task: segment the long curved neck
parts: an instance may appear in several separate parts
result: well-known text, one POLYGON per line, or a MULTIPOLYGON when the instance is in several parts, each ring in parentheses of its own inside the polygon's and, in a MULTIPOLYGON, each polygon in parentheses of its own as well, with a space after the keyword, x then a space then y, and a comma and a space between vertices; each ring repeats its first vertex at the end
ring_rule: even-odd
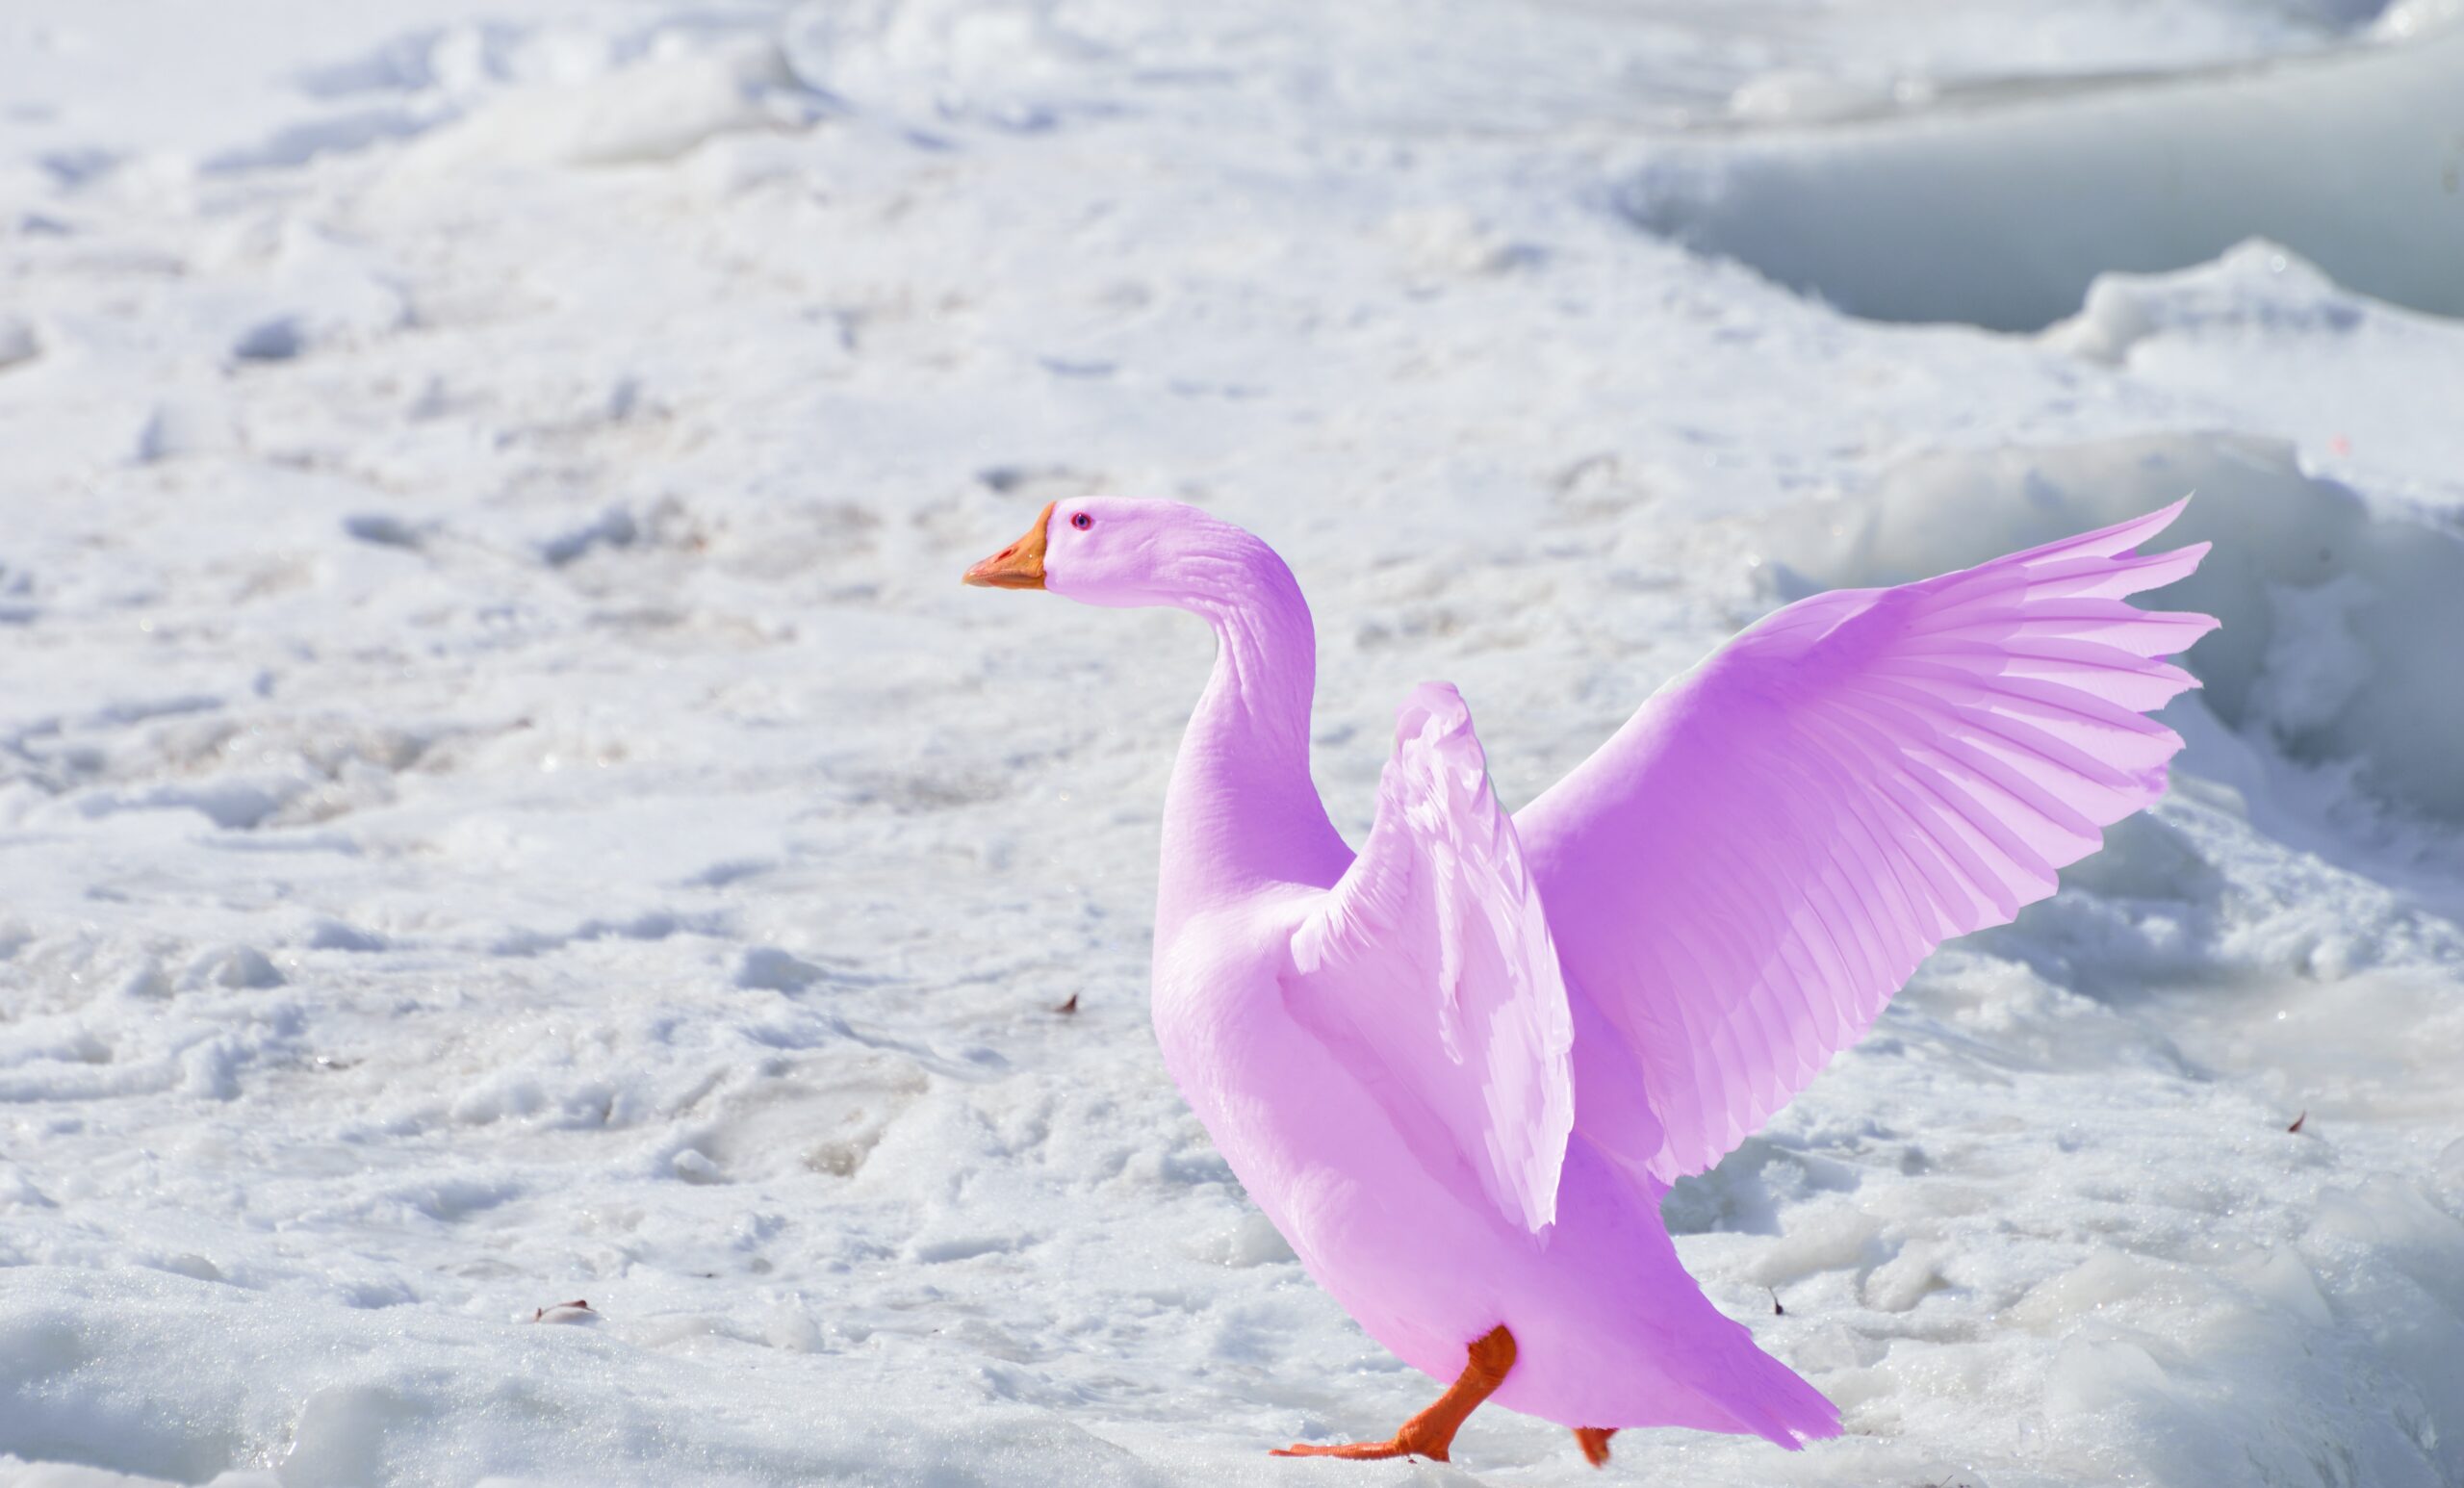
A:
POLYGON ((1219 639, 1213 673, 1194 713, 1167 793, 1159 896, 1159 928, 1208 907, 1277 883, 1327 887, 1339 878, 1350 856, 1326 815, 1309 770, 1309 726, 1315 678, 1315 636, 1308 608, 1289 569, 1271 550, 1245 532, 1207 558, 1199 591, 1184 599, 1185 606, 1208 620, 1219 639))

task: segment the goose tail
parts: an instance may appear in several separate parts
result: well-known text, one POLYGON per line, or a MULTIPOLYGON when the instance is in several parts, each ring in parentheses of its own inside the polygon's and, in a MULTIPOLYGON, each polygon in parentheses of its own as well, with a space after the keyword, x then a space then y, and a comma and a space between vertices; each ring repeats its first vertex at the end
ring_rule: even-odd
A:
POLYGON ((1786 1450, 1799 1451, 1808 1441, 1832 1438, 1842 1434, 1838 1408, 1815 1388, 1775 1357, 1754 1345, 1747 1334, 1732 1357, 1731 1376, 1717 1403, 1737 1421, 1738 1431, 1758 1435, 1786 1450))

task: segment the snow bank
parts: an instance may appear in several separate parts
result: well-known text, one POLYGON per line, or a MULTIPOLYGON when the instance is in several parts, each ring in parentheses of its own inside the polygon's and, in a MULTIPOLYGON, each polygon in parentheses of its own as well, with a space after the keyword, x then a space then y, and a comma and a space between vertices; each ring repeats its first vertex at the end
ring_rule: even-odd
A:
POLYGON ((2082 84, 2047 101, 1939 108, 1907 118, 1810 132, 1756 134, 1656 151, 1618 190, 1619 207, 1639 226, 1703 251, 1728 256, 1861 317, 1899 321, 1964 321, 1997 329, 2036 328, 2074 310, 2098 272, 2169 269, 2212 258, 2242 239, 2264 235, 2314 260, 2337 281, 2386 299, 2444 314, 2464 314, 2464 217, 2456 208, 2464 119, 2464 30, 2400 46, 2281 64, 2254 72, 2180 81, 2082 84))
POLYGON ((2209 540, 2217 546, 2195 576, 2151 598, 2157 603, 2217 614, 2224 623, 2185 658, 2205 685, 2204 702, 2227 724, 2262 732, 2297 760, 2350 766, 2360 783, 2389 802, 2453 821, 2464 818, 2464 538, 2434 517, 2370 503, 2347 487, 2304 475, 2284 444, 2238 435, 2147 436, 2077 447, 1952 452, 1911 461, 1830 510, 1824 525, 1779 529, 1784 559, 1818 586, 1896 583, 2115 521, 2196 492, 2165 543, 2209 540))
POLYGON ((2046 328, 2041 343, 2117 371, 2116 389, 2163 388, 2193 396, 2246 429, 2296 440, 2305 469, 2439 505, 2464 501, 2464 467, 2454 459, 2454 426, 2464 382, 2464 323, 2402 309, 2335 285, 2312 264, 2279 244, 2251 239, 2212 263, 2163 275, 2104 274, 2092 284, 2080 313, 2046 328))
POLYGON ((2045 344, 2107 365, 2126 365, 2156 342, 2193 340, 2223 334, 2315 340, 2355 331, 2369 314, 2369 302, 2338 288, 2312 265, 2273 244, 2256 239, 2238 244, 2215 262, 2169 274, 2100 273, 2090 286, 2080 312, 2044 329, 2045 344))

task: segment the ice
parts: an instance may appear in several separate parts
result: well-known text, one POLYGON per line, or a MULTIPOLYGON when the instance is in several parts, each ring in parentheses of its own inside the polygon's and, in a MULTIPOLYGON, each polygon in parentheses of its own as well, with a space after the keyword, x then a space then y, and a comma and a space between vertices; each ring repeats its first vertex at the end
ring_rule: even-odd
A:
POLYGON ((2215 256, 2246 237, 2266 236, 2316 262, 2339 282, 2380 298, 2448 315, 2464 314, 2464 225, 2453 209, 2458 163, 2451 141, 2464 126, 2464 33, 2443 31, 2412 47, 2354 53, 2151 88, 2087 83, 2046 98, 2029 90, 2011 101, 1966 97, 1894 119, 1810 133, 1767 132, 1652 152, 1620 191, 1621 207, 1641 226, 1699 249, 1734 256, 1781 281, 1818 294, 1851 314, 1899 321, 1963 321, 1996 329, 2035 329, 2069 312, 2098 272, 2178 269, 2215 256))
MULTIPOLYGON (((2177 531, 2217 551, 2169 601, 2214 609, 2171 793, 2018 920, 1933 957, 1865 1041, 1665 1213, 1712 1298, 1845 1408, 1849 1436, 1786 1459, 1753 1440, 1629 1431, 1611 1472, 1687 1483, 2295 1486, 2464 1482, 2464 864, 2456 648, 2464 326, 2451 317, 2453 5, 2310 3, 1605 6, 1535 0, 1315 5, 228 0, 209 23, 130 0, 15 0, 0 20, 0 1483, 1246 1484, 1348 1475, 1263 1453, 1298 1437, 1384 1433, 1431 1396, 1305 1280, 1164 1078, 1145 1024, 1156 813, 1208 638, 1185 618, 961 591, 955 577, 1055 498, 1091 491, 1194 499, 1259 530, 1294 562, 1321 622, 1317 771, 1338 823, 1364 826, 1396 705, 1424 679, 1462 685, 1509 804, 1530 799, 1708 647, 1810 586, 1895 580, 2196 494, 2177 531), (1634 229, 1646 201, 1715 254, 1634 229), (2041 333, 1876 321, 1907 311, 2041 333), (1861 300, 1887 268, 1915 299, 1861 300), (2163 159, 2213 163, 2167 194, 2163 159)), ((1426 1481, 1594 1482, 1560 1428, 1483 1411, 1426 1481)))

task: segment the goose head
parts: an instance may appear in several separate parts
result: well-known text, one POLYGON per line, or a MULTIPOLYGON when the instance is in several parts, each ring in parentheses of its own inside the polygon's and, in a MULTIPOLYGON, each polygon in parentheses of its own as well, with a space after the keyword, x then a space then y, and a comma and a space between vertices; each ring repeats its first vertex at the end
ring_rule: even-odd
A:
POLYGON ((962 582, 974 586, 1044 590, 1086 603, 1114 607, 1167 605, 1191 608, 1225 585, 1227 561, 1256 542, 1239 529, 1192 506, 1170 500, 1112 498, 1081 498, 1048 503, 1017 540, 966 571, 962 582))

